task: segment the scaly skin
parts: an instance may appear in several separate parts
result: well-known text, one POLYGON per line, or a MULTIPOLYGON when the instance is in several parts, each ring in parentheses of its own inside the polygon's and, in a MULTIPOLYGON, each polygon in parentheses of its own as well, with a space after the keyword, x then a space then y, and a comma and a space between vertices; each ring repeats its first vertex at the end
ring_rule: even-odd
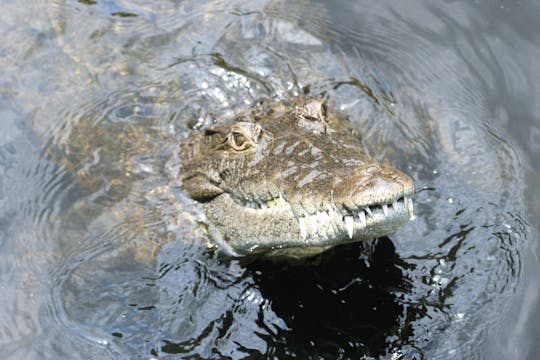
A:
POLYGON ((180 155, 182 162, 179 178, 183 187, 192 198, 201 203, 207 217, 221 235, 221 243, 233 254, 259 254, 301 257, 315 254, 340 244, 376 238, 393 232, 408 221, 412 214, 413 182, 408 176, 388 165, 374 162, 365 152, 348 121, 333 113, 322 100, 301 98, 261 105, 217 124, 194 132, 181 144, 180 155))

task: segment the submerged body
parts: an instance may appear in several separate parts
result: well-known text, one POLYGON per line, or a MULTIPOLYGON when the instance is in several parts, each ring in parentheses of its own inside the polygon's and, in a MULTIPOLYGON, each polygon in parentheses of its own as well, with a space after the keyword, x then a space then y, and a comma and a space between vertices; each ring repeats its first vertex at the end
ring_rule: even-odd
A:
POLYGON ((181 146, 180 154, 182 165, 179 177, 183 187, 192 198, 201 203, 207 217, 221 235, 221 243, 233 254, 259 254, 301 257, 315 254, 340 244, 371 239, 390 234, 407 222, 413 213, 412 196, 414 189, 412 180, 403 173, 386 164, 374 162, 366 153, 348 121, 330 110, 323 100, 301 98, 261 105, 211 126, 194 132, 181 146))

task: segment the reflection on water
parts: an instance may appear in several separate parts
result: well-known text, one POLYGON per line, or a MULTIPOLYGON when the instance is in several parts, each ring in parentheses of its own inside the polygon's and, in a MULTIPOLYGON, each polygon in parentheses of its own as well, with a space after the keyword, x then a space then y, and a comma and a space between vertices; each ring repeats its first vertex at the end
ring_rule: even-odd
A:
MULTIPOLYGON (((260 260, 247 263, 242 271, 234 264, 223 264, 219 273, 212 273, 208 266, 199 277, 211 289, 211 295, 199 295, 200 286, 191 284, 192 291, 186 288, 186 266, 172 266, 178 262, 177 255, 170 259, 174 262, 168 265, 163 288, 169 300, 178 300, 169 305, 175 309, 188 305, 197 298, 203 301, 196 307, 202 312, 190 316, 189 324, 175 327, 169 338, 154 350, 156 354, 189 353, 204 354, 209 339, 220 347, 211 351, 234 358, 262 353, 280 358, 291 356, 303 358, 311 356, 334 357, 338 353, 355 358, 364 354, 375 356, 384 354, 388 347, 387 338, 408 338, 407 328, 400 326, 399 319, 404 316, 404 304, 399 300, 400 294, 409 292, 411 288, 409 280, 403 278, 402 268, 409 266, 396 255, 390 239, 383 239, 363 251, 357 246, 346 246, 310 260, 306 265, 291 265, 260 260), (180 329, 192 327, 187 334, 180 329), (193 335, 202 333, 204 337, 193 335)), ((186 319, 176 320, 185 323, 186 319)))
POLYGON ((405 304, 402 301, 403 295, 409 293, 411 289, 410 279, 405 278, 402 269, 410 266, 398 257, 390 240, 385 238, 375 243, 368 256, 356 246, 344 247, 332 251, 308 266, 298 267, 277 266, 270 263, 249 267, 254 273, 254 279, 262 294, 272 305, 272 309, 280 319, 284 321, 287 327, 274 334, 273 343, 279 358, 291 353, 301 358, 314 357, 331 358, 340 353, 348 357, 356 358, 366 354, 376 357, 385 354, 388 348, 395 346, 393 342, 398 341, 396 350, 408 341, 411 334, 408 322, 413 319, 419 309, 409 306, 405 315, 405 304), (405 319, 405 316, 412 317, 401 324, 399 319, 405 319))
MULTIPOLYGON (((516 104, 502 99, 534 85, 520 61, 509 54, 514 45, 538 54, 526 30, 495 16, 506 10, 461 2, 443 4, 281 1, 227 2, 113 1, 35 0, 0 4, 0 30, 3 40, 0 55, 0 225, 0 352, 2 358, 202 358, 361 358, 469 358, 483 353, 504 354, 498 339, 510 335, 498 315, 516 307, 511 302, 524 271, 523 254, 531 234, 523 200, 525 151, 518 151, 506 133, 516 104), (278 99, 302 93, 322 97, 349 114, 367 149, 379 160, 386 159, 412 176, 417 184, 416 219, 389 238, 337 248, 300 264, 226 258, 211 246, 204 216, 176 183, 178 144, 196 123, 213 120, 268 97, 278 99), (499 29, 488 26, 490 15, 507 25, 499 29)), ((526 347, 510 353, 526 356, 526 347)))

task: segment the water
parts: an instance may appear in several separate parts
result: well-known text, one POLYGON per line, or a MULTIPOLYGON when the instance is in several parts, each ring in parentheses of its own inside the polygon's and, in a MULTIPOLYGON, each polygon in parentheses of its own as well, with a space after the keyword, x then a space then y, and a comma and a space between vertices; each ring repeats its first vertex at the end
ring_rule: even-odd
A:
POLYGON ((540 268, 538 241, 540 117, 538 4, 531 1, 362 2, 330 1, 175 2, 27 0, 0 4, 0 220, 0 358, 13 359, 69 358, 73 359, 278 358, 385 358, 389 359, 534 358, 540 347, 540 304, 536 274, 540 268), (174 182, 178 170, 177 145, 195 123, 233 112, 266 97, 281 98, 300 93, 321 96, 350 115, 370 153, 409 173, 417 183, 416 219, 389 238, 338 248, 300 265, 230 259, 213 250, 201 211, 174 182))

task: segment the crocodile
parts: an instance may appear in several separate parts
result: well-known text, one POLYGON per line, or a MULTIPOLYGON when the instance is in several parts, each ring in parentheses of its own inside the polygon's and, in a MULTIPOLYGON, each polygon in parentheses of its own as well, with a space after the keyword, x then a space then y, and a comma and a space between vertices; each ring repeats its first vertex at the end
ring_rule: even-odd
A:
POLYGON ((192 199, 200 203, 207 218, 217 231, 217 242, 234 255, 261 254, 271 256, 303 257, 317 254, 337 245, 373 239, 390 234, 406 223, 413 215, 412 196, 415 188, 410 177, 386 163, 375 162, 363 149, 358 132, 341 112, 329 107, 325 99, 301 97, 273 102, 262 102, 233 116, 200 126, 181 143, 179 153, 182 162, 179 174, 180 184, 192 199))

